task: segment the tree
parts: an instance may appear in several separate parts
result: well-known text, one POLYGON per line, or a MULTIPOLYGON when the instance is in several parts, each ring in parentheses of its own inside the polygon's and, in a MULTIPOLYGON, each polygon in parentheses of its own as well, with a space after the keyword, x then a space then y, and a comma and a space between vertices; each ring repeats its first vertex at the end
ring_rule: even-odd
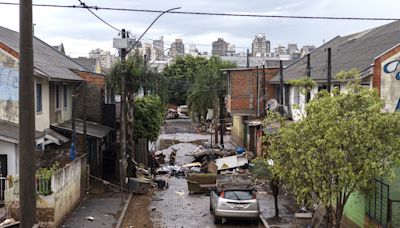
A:
POLYGON ((331 95, 326 91, 321 91, 305 108, 306 114, 304 119, 298 122, 288 123, 277 129, 277 134, 269 134, 265 140, 264 146, 267 158, 275 161, 272 170, 274 175, 284 182, 285 186, 295 194, 299 202, 305 204, 317 203, 326 207, 329 227, 339 227, 345 205, 350 195, 354 192, 367 192, 373 179, 385 176, 394 177, 394 168, 399 165, 400 156, 398 152, 400 147, 400 113, 382 113, 383 104, 376 90, 363 88, 360 84, 358 71, 354 70, 340 73, 337 78, 350 80, 346 93, 341 93, 336 88, 331 95))
POLYGON ((225 75, 221 71, 221 69, 232 68, 236 66, 228 61, 223 61, 219 56, 213 56, 207 61, 206 65, 202 67, 197 69, 196 75, 193 86, 189 89, 187 100, 190 112, 194 115, 201 117, 207 113, 207 109, 216 108, 218 104, 223 103, 223 107, 225 107, 224 99, 227 93, 227 84, 226 86, 227 79, 225 75))
POLYGON ((136 98, 134 102, 135 102, 135 106, 134 119, 135 124, 133 128, 133 135, 136 142, 140 138, 145 138, 151 141, 156 141, 159 135, 160 131, 163 121, 163 108, 161 104, 161 101, 159 97, 155 95, 147 95, 142 98, 136 98))
POLYGON ((194 57, 190 55, 186 55, 185 57, 179 57, 175 59, 173 63, 166 67, 163 72, 164 77, 167 79, 167 85, 169 93, 168 96, 168 103, 177 105, 181 105, 186 104, 187 97, 187 93, 191 86, 194 82, 197 75, 200 69, 207 65, 207 59, 203 57, 194 57))

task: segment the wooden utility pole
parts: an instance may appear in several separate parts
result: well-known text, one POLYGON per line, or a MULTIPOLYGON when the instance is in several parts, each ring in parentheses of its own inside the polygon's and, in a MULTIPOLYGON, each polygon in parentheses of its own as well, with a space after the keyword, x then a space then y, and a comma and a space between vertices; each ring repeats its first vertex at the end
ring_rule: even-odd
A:
POLYGON ((35 143, 35 135, 34 82, 33 57, 33 41, 32 18, 32 0, 20 0, 19 12, 20 16, 19 21, 20 21, 19 46, 19 116, 19 171, 20 179, 19 183, 20 193, 20 227, 25 228, 31 228, 36 222, 36 187, 35 176, 36 172, 35 143))
POLYGON ((220 131, 220 144, 223 149, 224 147, 224 141, 223 137, 225 132, 225 102, 224 98, 223 93, 222 91, 219 91, 219 103, 220 107, 219 107, 220 131))
MULTIPOLYGON (((121 56, 121 63, 123 67, 123 71, 121 77, 121 90, 120 113, 120 181, 121 189, 123 189, 125 185, 126 177, 126 166, 127 162, 126 157, 126 93, 125 89, 126 79, 126 66, 125 62, 126 54, 126 48, 121 48, 120 54, 121 56)), ((126 34, 125 29, 122 29, 121 33, 122 39, 126 39, 126 34)), ((122 198, 123 201, 123 190, 121 190, 122 198)))
POLYGON ((279 95, 279 102, 282 108, 283 106, 284 99, 283 96, 283 88, 284 90, 283 85, 284 87, 283 78, 283 63, 281 59, 280 61, 280 80, 279 95))
MULTIPOLYGON (((307 61, 306 74, 308 78, 311 78, 311 73, 310 58, 310 54, 307 54, 307 61)), ((310 91, 308 91, 306 95, 306 102, 307 104, 310 100, 310 91)))
POLYGON ((331 90, 331 48, 327 48, 328 56, 328 60, 327 75, 327 90, 330 94, 331 90))
POLYGON ((262 82, 262 115, 265 115, 266 105, 266 80, 265 65, 263 65, 263 69, 262 82))
POLYGON ((250 58, 249 49, 247 49, 247 56, 246 54, 247 58, 247 68, 251 67, 250 66, 250 58))

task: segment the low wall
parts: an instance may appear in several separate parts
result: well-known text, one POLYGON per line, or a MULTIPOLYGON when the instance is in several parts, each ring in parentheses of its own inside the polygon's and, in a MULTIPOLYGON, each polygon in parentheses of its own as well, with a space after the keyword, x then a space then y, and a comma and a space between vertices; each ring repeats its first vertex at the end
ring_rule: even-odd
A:
MULTIPOLYGON (((52 177, 51 182, 51 186, 52 194, 47 196, 37 195, 37 218, 40 227, 59 227, 64 221, 74 210, 85 195, 87 184, 87 159, 86 154, 84 154, 57 171, 52 177)), ((6 205, 10 207, 12 211, 18 212, 19 202, 19 193, 18 178, 14 178, 14 182, 13 187, 5 191, 6 205)), ((17 219, 19 219, 19 214, 12 215, 17 219)))
POLYGON ((51 184, 54 198, 54 227, 59 226, 66 218, 69 215, 73 212, 75 208, 83 197, 85 192, 86 186, 86 169, 87 159, 85 154, 75 160, 53 175, 51 184))

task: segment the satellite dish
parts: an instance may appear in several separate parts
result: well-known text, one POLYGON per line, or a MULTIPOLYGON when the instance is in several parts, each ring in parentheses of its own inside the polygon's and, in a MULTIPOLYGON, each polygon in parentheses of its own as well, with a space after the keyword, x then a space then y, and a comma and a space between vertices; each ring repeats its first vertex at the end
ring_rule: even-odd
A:
POLYGON ((278 101, 275 99, 272 99, 268 100, 266 107, 266 111, 267 110, 273 111, 277 109, 279 105, 278 101))

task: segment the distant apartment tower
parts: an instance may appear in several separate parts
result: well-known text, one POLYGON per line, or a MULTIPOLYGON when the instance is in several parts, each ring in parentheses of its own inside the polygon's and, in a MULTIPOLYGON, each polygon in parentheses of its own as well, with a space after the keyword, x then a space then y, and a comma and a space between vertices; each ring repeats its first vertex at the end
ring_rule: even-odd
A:
POLYGON ((252 55, 255 56, 265 56, 266 53, 270 53, 270 41, 266 39, 266 38, 265 34, 261 34, 261 33, 256 35, 252 43, 252 55))
POLYGON ((286 47, 285 47, 281 45, 277 45, 279 46, 275 47, 275 54, 285 55, 287 54, 287 50, 286 47))
POLYGON ((302 57, 308 54, 315 49, 317 48, 313 45, 306 45, 302 47, 300 53, 301 53, 301 57, 302 57))
POLYGON ((99 59, 101 67, 101 68, 110 69, 115 62, 116 61, 116 57, 113 55, 111 55, 110 51, 104 51, 98 48, 89 52, 89 58, 99 59))
POLYGON ((236 52, 236 46, 232 44, 231 43, 228 47, 227 56, 234 56, 236 52))
POLYGON ((218 38, 218 40, 213 42, 212 43, 212 55, 223 56, 227 56, 229 43, 225 42, 223 38, 218 38))
POLYGON ((154 59, 163 59, 164 55, 164 45, 163 36, 162 36, 157 40, 153 40, 154 57, 154 59))
POLYGON ((183 42, 182 39, 175 39, 175 43, 174 41, 171 45, 171 48, 170 53, 171 57, 175 58, 179 56, 184 56, 185 51, 185 47, 183 42))
POLYGON ((291 55, 297 52, 299 52, 297 44, 293 43, 289 43, 287 49, 287 54, 291 55))

